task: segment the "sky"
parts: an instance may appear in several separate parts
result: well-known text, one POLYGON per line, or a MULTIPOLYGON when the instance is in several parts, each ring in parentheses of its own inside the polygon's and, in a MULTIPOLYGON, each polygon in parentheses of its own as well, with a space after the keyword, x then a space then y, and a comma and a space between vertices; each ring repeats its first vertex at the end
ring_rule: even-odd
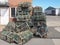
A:
POLYGON ((40 6, 44 9, 45 9, 50 6, 57 8, 60 8, 60 0, 32 0, 33 7, 34 6, 40 6))

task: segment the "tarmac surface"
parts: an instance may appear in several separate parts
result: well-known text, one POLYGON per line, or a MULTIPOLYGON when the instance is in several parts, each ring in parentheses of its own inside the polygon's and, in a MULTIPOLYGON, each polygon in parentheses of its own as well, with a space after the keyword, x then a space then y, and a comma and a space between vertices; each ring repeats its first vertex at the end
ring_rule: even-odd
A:
POLYGON ((53 39, 60 39, 60 16, 47 16, 46 15, 47 19, 46 21, 47 21, 48 33, 48 38, 53 39))
MULTIPOLYGON (((47 20, 48 33, 47 32, 48 36, 46 39, 40 38, 33 38, 25 44, 22 45, 60 45, 60 16, 47 16, 46 15, 47 19, 46 22, 47 20)), ((0 40, 0 45, 17 45, 13 43, 11 44, 10 44, 2 40, 0 40)))

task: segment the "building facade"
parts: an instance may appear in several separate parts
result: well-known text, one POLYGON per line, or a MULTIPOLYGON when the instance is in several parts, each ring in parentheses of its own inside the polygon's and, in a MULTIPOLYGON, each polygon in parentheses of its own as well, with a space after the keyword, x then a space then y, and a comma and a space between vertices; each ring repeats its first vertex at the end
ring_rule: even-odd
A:
POLYGON ((60 16, 60 8, 56 8, 56 15, 59 16, 60 16))
POLYGON ((49 8, 45 9, 45 14, 50 15, 56 15, 56 9, 53 7, 47 7, 49 8))
POLYGON ((45 9, 45 14, 48 15, 53 15, 60 16, 60 8, 48 7, 49 8, 45 9))

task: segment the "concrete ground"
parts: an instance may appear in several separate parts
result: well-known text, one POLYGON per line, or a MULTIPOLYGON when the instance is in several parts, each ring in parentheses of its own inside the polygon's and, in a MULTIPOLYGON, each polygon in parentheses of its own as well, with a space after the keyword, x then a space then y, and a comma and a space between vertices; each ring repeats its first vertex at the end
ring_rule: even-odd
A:
MULTIPOLYGON (((60 39, 43 39, 37 38, 33 38, 25 44, 22 45, 60 45, 60 39)), ((2 40, 0 40, 0 45, 18 45, 13 43, 10 44, 2 40)))
MULTIPOLYGON (((40 38, 33 38, 25 44, 23 45, 60 45, 60 16, 45 16, 47 17, 47 21, 48 33, 48 37, 46 39, 40 38)), ((14 44, 10 44, 2 40, 0 40, 0 45, 17 45, 13 43, 14 44)))
POLYGON ((46 15, 47 19, 46 21, 47 21, 48 33, 48 38, 56 39, 60 39, 60 16, 47 16, 46 15))
POLYGON ((38 38, 34 38, 32 39, 27 43, 24 45, 60 45, 60 41, 59 43, 60 39, 42 39, 38 38))

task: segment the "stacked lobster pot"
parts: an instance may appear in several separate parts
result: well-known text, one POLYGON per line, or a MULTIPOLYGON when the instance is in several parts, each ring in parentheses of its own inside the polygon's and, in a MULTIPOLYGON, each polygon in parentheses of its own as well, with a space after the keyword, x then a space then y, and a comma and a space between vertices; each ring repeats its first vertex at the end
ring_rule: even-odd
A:
POLYGON ((20 33, 23 29, 24 31, 29 28, 28 22, 30 21, 30 10, 31 4, 27 2, 23 2, 25 3, 20 3, 18 7, 17 8, 16 21, 15 22, 16 26, 16 30, 19 32, 20 31, 20 33), (19 29, 20 29, 21 30, 19 30, 19 29))
POLYGON ((13 37, 11 36, 7 36, 15 32, 15 22, 9 22, 5 28, 1 31, 0 35, 0 39, 1 39, 8 42, 12 42, 13 37))
POLYGON ((46 20, 46 16, 43 14, 42 9, 41 7, 33 7, 32 13, 33 13, 31 17, 33 25, 33 26, 37 28, 37 33, 36 31, 35 35, 39 35, 41 37, 47 37, 47 29, 46 20))
POLYGON ((25 2, 21 3, 18 5, 15 18, 16 18, 15 21, 11 22, 8 23, 6 27, 5 27, 1 33, 0 37, 1 39, 6 41, 10 43, 13 43, 14 42, 18 44, 22 44, 26 42, 32 38, 33 36, 33 34, 30 30, 29 21, 30 23, 30 15, 31 7, 31 3, 29 2, 25 2))

